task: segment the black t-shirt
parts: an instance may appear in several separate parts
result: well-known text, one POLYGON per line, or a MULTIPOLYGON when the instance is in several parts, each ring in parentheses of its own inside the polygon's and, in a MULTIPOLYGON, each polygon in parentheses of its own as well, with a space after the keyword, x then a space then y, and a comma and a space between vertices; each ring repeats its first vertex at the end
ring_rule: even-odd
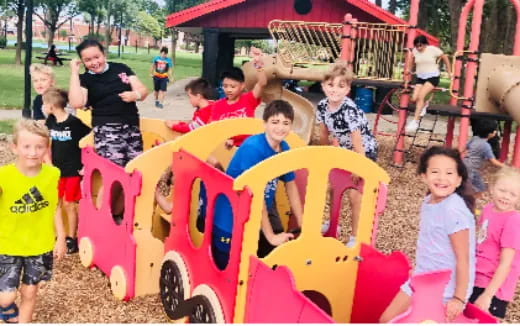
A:
POLYGON ((35 120, 45 120, 45 117, 42 110, 42 106, 43 104, 42 99, 42 95, 38 95, 34 98, 33 103, 33 117, 31 117, 35 120))
POLYGON ((57 122, 53 114, 46 119, 46 125, 49 129, 52 141, 51 148, 53 166, 54 165, 60 169, 62 177, 79 176, 78 171, 82 168, 81 157, 81 150, 79 147, 79 141, 90 132, 90 128, 84 124, 81 120, 70 114, 64 122, 57 122))
POLYGON ((137 107, 135 102, 126 103, 120 99, 119 94, 126 91, 132 91, 131 86, 128 78, 136 74, 125 64, 109 62, 109 69, 103 73, 99 74, 92 74, 87 72, 80 75, 80 79, 81 87, 86 88, 88 92, 87 106, 93 107, 92 116, 92 125, 96 126, 107 123, 122 123, 132 125, 139 125, 139 119, 137 107))

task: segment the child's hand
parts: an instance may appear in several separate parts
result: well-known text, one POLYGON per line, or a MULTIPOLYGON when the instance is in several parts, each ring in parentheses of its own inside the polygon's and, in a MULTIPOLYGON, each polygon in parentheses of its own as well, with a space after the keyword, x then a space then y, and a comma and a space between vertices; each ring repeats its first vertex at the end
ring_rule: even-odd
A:
POLYGON ((66 249, 66 243, 65 238, 60 238, 58 237, 55 244, 53 251, 53 256, 58 260, 62 259, 65 255, 66 249))
POLYGON ((488 311, 492 301, 492 297, 487 296, 483 294, 481 294, 474 303, 477 307, 484 311, 488 311))
POLYGON ((332 146, 339 147, 339 143, 338 139, 334 137, 333 139, 332 137, 331 144, 332 146))
POLYGON ((446 307, 446 321, 449 322, 453 321, 454 319, 462 313, 464 308, 464 305, 460 300, 453 298, 447 302, 446 307))
POLYGON ((173 125, 177 124, 179 122, 175 120, 166 120, 165 122, 166 126, 170 129, 172 129, 173 125))
POLYGON ((250 54, 252 58, 253 64, 253 66, 257 69, 262 69, 264 65, 264 63, 262 59, 263 53, 261 49, 257 48, 252 46, 250 49, 250 54))
POLYGON ((278 246, 294 238, 294 234, 290 233, 280 233, 275 235, 269 240, 269 243, 274 246, 278 246))
POLYGON ((225 144, 226 150, 227 148, 229 150, 233 148, 234 144, 234 140, 232 139, 227 139, 229 140, 226 140, 225 144))
POLYGON ((81 65, 82 63, 80 59, 74 58, 76 59, 72 59, 70 63, 71 73, 75 74, 79 74, 81 65))

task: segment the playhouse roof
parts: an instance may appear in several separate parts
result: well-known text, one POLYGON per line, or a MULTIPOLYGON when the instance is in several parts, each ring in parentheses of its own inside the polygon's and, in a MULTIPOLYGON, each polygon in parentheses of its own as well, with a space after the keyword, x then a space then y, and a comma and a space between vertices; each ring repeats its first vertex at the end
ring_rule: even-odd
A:
MULTIPOLYGON (((267 24, 273 19, 288 20, 319 21, 334 23, 341 23, 346 13, 350 13, 360 21, 405 25, 409 23, 402 19, 366 0, 314 0, 312 11, 305 15, 297 14, 293 8, 293 1, 285 0, 211 0, 199 5, 168 15, 166 23, 166 27, 198 27, 250 29, 266 28, 267 24)), ((432 44, 439 44, 438 39, 419 29, 419 33, 426 36, 432 44)))

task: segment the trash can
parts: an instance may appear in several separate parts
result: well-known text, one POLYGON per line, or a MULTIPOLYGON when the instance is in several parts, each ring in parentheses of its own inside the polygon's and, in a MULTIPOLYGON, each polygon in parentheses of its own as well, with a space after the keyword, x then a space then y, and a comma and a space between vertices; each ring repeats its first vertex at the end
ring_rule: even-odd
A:
POLYGON ((369 113, 373 111, 374 100, 373 97, 373 90, 370 88, 362 87, 358 87, 355 91, 355 98, 354 100, 357 106, 366 113, 369 113))

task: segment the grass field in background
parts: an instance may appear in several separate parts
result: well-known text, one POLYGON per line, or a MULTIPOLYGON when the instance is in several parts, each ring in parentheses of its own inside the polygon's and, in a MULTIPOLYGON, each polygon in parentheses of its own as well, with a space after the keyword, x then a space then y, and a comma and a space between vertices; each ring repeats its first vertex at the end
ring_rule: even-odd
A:
POLYGON ((0 120, 0 133, 11 134, 13 126, 16 121, 14 120, 0 120))
MULTIPOLYGON (((24 81, 24 65, 18 66, 14 64, 15 48, 8 48, 6 49, 0 49, 0 108, 23 108, 24 81)), ((143 83, 147 86, 150 91, 153 88, 152 79, 149 75, 152 57, 158 54, 158 50, 148 52, 147 49, 138 49, 138 53, 124 53, 122 58, 118 58, 116 54, 110 53, 108 57, 109 61, 120 62, 127 64, 136 74, 143 83)), ((176 66, 174 70, 174 77, 176 80, 185 78, 191 76, 200 76, 202 69, 202 55, 181 51, 177 51, 176 66)), ((64 88, 68 88, 70 72, 68 64, 71 61, 65 61, 63 67, 57 66, 53 67, 56 77, 56 86, 64 88)), ((45 49, 33 48, 33 63, 41 63, 42 59, 36 59, 35 56, 42 56, 41 52, 45 51, 45 49)), ((76 54, 72 52, 66 56, 70 58, 75 58, 76 54)), ((111 47, 111 51, 117 49, 117 47, 111 47)), ((22 61, 26 53, 22 52, 22 61)), ((34 90, 31 96, 31 99, 35 96, 34 90)), ((131 51, 126 47, 125 52, 131 51)))

